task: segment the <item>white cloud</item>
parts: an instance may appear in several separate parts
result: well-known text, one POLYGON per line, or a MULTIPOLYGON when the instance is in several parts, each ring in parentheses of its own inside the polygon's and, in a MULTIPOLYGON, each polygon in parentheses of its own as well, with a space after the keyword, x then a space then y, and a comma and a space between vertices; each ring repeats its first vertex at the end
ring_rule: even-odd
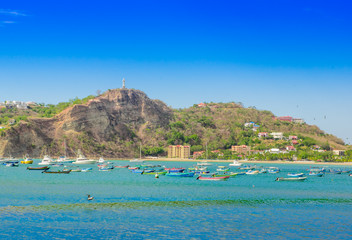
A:
POLYGON ((25 14, 19 11, 15 10, 4 9, 0 9, 0 14, 6 15, 17 16, 27 16, 27 14, 25 14))
POLYGON ((16 22, 12 21, 2 21, 2 23, 7 24, 12 24, 16 22))

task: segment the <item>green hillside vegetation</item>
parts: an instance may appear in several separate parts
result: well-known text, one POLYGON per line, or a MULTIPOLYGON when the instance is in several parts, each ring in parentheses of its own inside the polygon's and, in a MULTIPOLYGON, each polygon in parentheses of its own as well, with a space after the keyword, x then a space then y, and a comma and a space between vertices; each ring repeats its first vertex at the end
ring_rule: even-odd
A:
MULTIPOLYGON (((155 126, 147 122, 138 130, 127 126, 131 136, 130 140, 119 139, 115 137, 98 141, 89 134, 81 132, 78 139, 67 139, 67 146, 74 149, 77 144, 76 140, 81 144, 82 150, 90 150, 102 155, 107 152, 113 155, 114 146, 123 146, 120 150, 132 152, 135 156, 139 155, 140 142, 142 146, 142 154, 146 156, 166 156, 168 145, 191 145, 191 153, 208 150, 198 157, 200 158, 221 159, 233 159, 246 158, 266 160, 285 159, 308 159, 318 161, 348 161, 352 159, 352 150, 349 150, 342 140, 321 130, 316 126, 274 120, 274 114, 269 111, 258 110, 254 107, 246 108, 240 103, 231 102, 229 103, 207 103, 205 107, 194 106, 183 109, 174 109, 172 119, 167 127, 155 126), (246 145, 251 147, 251 155, 238 154, 230 151, 232 145, 246 145), (283 132, 285 140, 274 140, 271 136, 264 138, 258 138, 258 132, 283 132), (283 149, 294 144, 295 150, 284 154, 275 154, 263 151, 273 148, 283 149), (333 156, 332 149, 348 150, 344 157, 333 156), (247 122, 254 122, 260 126, 255 132, 252 126, 244 127, 247 122), (293 144, 289 139, 290 134, 298 137, 297 143, 293 144), (317 146, 323 151, 315 151, 317 146)), ((85 104, 95 96, 91 96, 81 99, 77 98, 56 104, 41 104, 25 110, 0 108, 0 125, 6 128, 0 130, 0 137, 6 136, 7 131, 22 121, 29 121, 30 117, 43 118, 49 118, 76 104, 85 104), (12 125, 8 124, 10 119, 17 121, 12 125)), ((56 142, 47 143, 47 148, 58 149, 64 139, 57 139, 56 142)))
POLYGON ((33 117, 50 118, 61 112, 71 106, 78 104, 83 104, 87 103, 90 99, 94 99, 96 97, 91 95, 82 99, 77 98, 71 99, 67 102, 61 102, 55 105, 53 104, 46 104, 42 103, 36 106, 33 106, 28 109, 9 108, 3 107, 0 110, 0 126, 8 126, 10 118, 15 120, 14 126, 18 124, 21 121, 27 121, 29 117, 33 117))
POLYGON ((191 145, 191 154, 196 151, 206 151, 205 146, 207 145, 208 152, 199 157, 204 158, 208 156, 207 158, 228 159, 244 158, 248 156, 241 156, 230 151, 231 145, 245 145, 250 146, 252 150, 267 150, 273 148, 277 148, 281 149, 293 144, 288 140, 275 140, 271 137, 263 139, 258 137, 258 132, 283 132, 285 137, 292 135, 298 136, 298 142, 295 147, 297 151, 293 151, 286 154, 255 154, 250 158, 271 160, 280 159, 305 159, 329 161, 338 159, 330 151, 324 152, 317 152, 312 149, 313 145, 318 145, 322 150, 341 149, 346 149, 344 142, 332 135, 327 134, 322 131, 316 126, 273 120, 274 115, 268 111, 260 111, 253 108, 243 108, 241 104, 231 103, 211 103, 204 107, 195 106, 185 109, 174 110, 175 115, 174 119, 170 124, 166 136, 167 144, 173 145, 177 144, 184 145, 191 145), (245 127, 245 123, 252 121, 260 125, 257 131, 253 131, 251 127, 245 127), (214 150, 220 150, 221 154, 210 152, 214 150))

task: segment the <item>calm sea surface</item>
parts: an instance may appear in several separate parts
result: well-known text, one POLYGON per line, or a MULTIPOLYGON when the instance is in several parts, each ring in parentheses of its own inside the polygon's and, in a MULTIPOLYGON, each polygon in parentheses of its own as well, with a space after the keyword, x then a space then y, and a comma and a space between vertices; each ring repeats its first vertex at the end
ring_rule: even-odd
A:
MULTIPOLYGON (((281 168, 280 174, 266 174, 238 176, 225 181, 216 182, 206 181, 198 181, 194 178, 177 178, 162 176, 158 179, 151 175, 132 174, 129 169, 115 169, 109 172, 100 172, 95 165, 92 172, 63 174, 43 174, 39 171, 28 171, 25 165, 10 167, 0 166, 0 239, 147 239, 304 239, 352 239, 352 178, 345 174, 327 174, 321 178, 309 176, 305 182, 275 182, 275 177, 284 177, 289 172, 307 172, 308 165, 258 164, 265 167, 274 166, 281 168), (95 197, 93 201, 87 202, 87 193, 95 197)), ((172 162, 152 162, 170 167, 190 167, 196 163, 172 162)), ((131 163, 114 160, 114 165, 125 165, 131 163)), ((215 164, 208 169, 215 171, 216 167, 223 164, 215 164)))

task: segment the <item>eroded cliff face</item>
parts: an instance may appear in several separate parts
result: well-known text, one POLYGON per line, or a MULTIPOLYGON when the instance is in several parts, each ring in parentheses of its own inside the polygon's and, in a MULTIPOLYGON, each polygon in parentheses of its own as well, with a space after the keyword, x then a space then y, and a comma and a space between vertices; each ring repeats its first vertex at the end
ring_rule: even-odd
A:
POLYGON ((30 119, 28 123, 21 123, 7 132, 7 136, 0 140, 2 146, 0 150, 4 156, 10 155, 15 156, 21 156, 25 154, 29 154, 33 157, 38 157, 44 152, 53 155, 60 155, 64 154, 64 141, 66 144, 66 150, 72 157, 79 148, 87 155, 92 156, 103 155, 107 157, 133 157, 137 147, 141 142, 148 143, 147 136, 143 135, 142 129, 148 128, 152 131, 158 128, 161 129, 167 126, 172 117, 172 111, 162 101, 149 99, 146 94, 138 90, 128 89, 117 89, 115 90, 110 90, 98 97, 91 100, 85 105, 76 105, 65 110, 51 119, 34 118, 30 119))

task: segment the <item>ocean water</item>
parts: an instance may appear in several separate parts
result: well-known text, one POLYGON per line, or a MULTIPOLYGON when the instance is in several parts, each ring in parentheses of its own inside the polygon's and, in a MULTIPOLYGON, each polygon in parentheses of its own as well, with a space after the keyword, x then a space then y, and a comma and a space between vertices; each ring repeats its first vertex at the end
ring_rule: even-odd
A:
MULTIPOLYGON (((284 177, 289 172, 307 172, 308 165, 268 164, 259 164, 264 167, 275 166, 281 169, 281 173, 237 176, 226 181, 199 181, 195 178, 180 178, 161 176, 158 180, 152 175, 133 174, 127 169, 115 169, 109 172, 101 172, 94 166, 93 172, 62 174, 43 174, 39 171, 28 171, 25 165, 15 168, 0 166, 0 239, 158 239, 327 239, 352 239, 352 178, 345 174, 338 175, 328 174, 321 178, 308 176, 306 182, 275 182, 276 177, 284 177), (93 201, 87 201, 87 193, 95 197, 93 201)), ((196 163, 172 162, 152 162, 170 167, 190 167, 196 163)), ((114 165, 124 165, 128 162, 114 161, 114 165)), ((215 170, 219 164, 214 164, 209 170, 215 170)))

